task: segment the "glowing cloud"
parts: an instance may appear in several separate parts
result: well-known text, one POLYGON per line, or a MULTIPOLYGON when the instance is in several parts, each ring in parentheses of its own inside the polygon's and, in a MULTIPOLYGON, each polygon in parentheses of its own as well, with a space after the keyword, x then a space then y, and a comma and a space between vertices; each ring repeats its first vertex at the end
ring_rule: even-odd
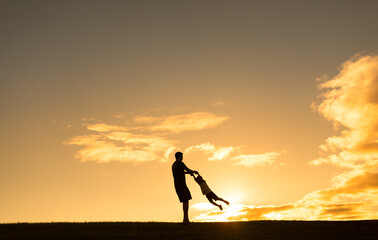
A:
POLYGON ((214 145, 208 142, 207 143, 203 143, 199 145, 192 146, 186 149, 184 153, 188 153, 192 151, 201 151, 207 153, 205 154, 213 155, 208 158, 209 161, 216 160, 222 160, 226 158, 233 152, 238 149, 240 148, 238 147, 231 147, 233 146, 227 147, 217 147, 214 145))
POLYGON ((371 164, 371 161, 376 161, 378 157, 378 56, 366 56, 345 62, 339 75, 328 81, 320 84, 320 89, 328 89, 320 96, 323 101, 318 105, 313 104, 313 108, 329 120, 333 122, 336 127, 341 126, 346 129, 341 132, 341 136, 336 136, 328 138, 325 143, 319 148, 325 153, 339 152, 336 154, 332 154, 328 157, 315 160, 312 164, 317 165, 325 163, 330 163, 352 168, 361 165, 371 164))
POLYGON ((240 155, 232 158, 232 160, 233 164, 237 165, 241 165, 247 167, 251 167, 268 166, 274 164, 277 157, 281 155, 280 153, 275 152, 271 152, 269 153, 250 155, 240 155))
POLYGON ((97 123, 95 124, 89 124, 86 126, 88 130, 91 130, 99 132, 119 131, 124 131, 128 130, 124 127, 114 125, 110 125, 103 123, 97 123))
POLYGON ((276 159, 281 155, 281 153, 273 152, 266 153, 262 154, 238 155, 231 158, 231 155, 235 154, 235 153, 240 151, 241 146, 218 147, 208 142, 207 143, 203 143, 199 145, 192 146, 186 149, 184 153, 189 153, 193 151, 201 151, 210 156, 208 159, 209 161, 230 159, 231 163, 235 165, 240 165, 246 167, 254 167, 269 166, 274 164, 276 159))
POLYGON ((328 204, 331 206, 342 206, 339 210, 335 211, 328 209, 322 213, 344 215, 349 208, 353 215, 363 218, 368 217, 377 218, 378 203, 376 199, 378 199, 378 56, 365 56, 363 57, 357 57, 344 63, 340 72, 337 76, 330 80, 320 84, 320 88, 328 90, 321 95, 322 102, 318 105, 313 105, 314 109, 316 110, 326 118, 334 123, 335 128, 342 127, 341 135, 328 138, 325 144, 320 146, 321 153, 325 156, 310 162, 311 164, 316 165, 328 163, 342 167, 349 168, 350 170, 335 177, 333 186, 329 189, 320 191, 316 194, 319 199, 326 201, 330 201, 336 205, 328 204), (350 208, 344 207, 348 205, 352 206, 350 208))

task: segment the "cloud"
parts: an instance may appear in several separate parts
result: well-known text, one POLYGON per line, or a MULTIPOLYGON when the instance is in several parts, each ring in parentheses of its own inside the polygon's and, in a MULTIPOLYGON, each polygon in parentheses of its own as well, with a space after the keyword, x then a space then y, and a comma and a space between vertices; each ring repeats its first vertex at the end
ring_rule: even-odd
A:
POLYGON ((273 213, 277 214, 277 218, 281 212, 286 211, 293 208, 293 206, 289 204, 284 204, 286 205, 274 206, 246 206, 242 208, 239 212, 241 214, 234 214, 237 216, 231 216, 227 219, 232 220, 240 220, 249 219, 247 220, 256 219, 270 219, 270 217, 273 217, 273 213))
POLYGON ((124 131, 128 130, 124 127, 113 125, 111 125, 103 123, 97 123, 93 124, 87 124, 86 126, 88 130, 91 130, 99 132, 103 132, 118 131, 124 131))
MULTIPOLYGON (((228 221, 239 220, 268 219, 276 220, 285 219, 307 220, 378 219, 378 90, 378 56, 360 56, 355 57, 343 64, 339 74, 333 78, 320 84, 320 89, 324 91, 319 97, 320 103, 312 105, 313 109, 320 113, 323 117, 332 122, 336 130, 340 131, 339 135, 330 137, 319 147, 321 158, 310 161, 310 165, 330 164, 344 169, 344 173, 334 176, 332 184, 329 188, 309 193, 297 202, 275 206, 258 206, 248 205, 238 206, 238 210, 225 208, 224 212, 216 211, 210 211, 196 216, 197 220, 204 221, 215 220, 213 221, 224 220, 228 221)), ((247 157, 240 157, 241 160, 247 157)))
POLYGON ((64 142, 67 145, 77 145, 83 147, 74 156, 83 162, 92 161, 100 163, 108 163, 113 161, 130 162, 168 161, 168 156, 175 148, 175 142, 160 136, 130 133, 125 127, 100 123, 94 124, 84 124, 88 130, 96 132, 93 134, 78 136, 64 142))
POLYGON ((207 155, 210 155, 208 159, 210 161, 217 161, 224 160, 228 159, 234 165, 238 165, 246 167, 256 167, 269 166, 273 165, 276 161, 275 161, 282 153, 272 152, 261 154, 255 154, 245 155, 243 154, 236 156, 231 157, 237 153, 241 153, 240 146, 232 146, 224 147, 216 146, 208 142, 199 145, 191 146, 184 150, 186 154, 191 152, 198 151, 203 152, 207 155))
POLYGON ((75 157, 80 159, 83 162, 92 161, 100 163, 108 163, 113 161, 128 162, 135 162, 164 161, 168 161, 167 157, 175 148, 174 142, 163 138, 144 135, 137 135, 125 132, 114 132, 110 133, 96 134, 75 137, 63 143, 70 145, 74 145, 83 146, 83 148, 77 151, 75 157))
POLYGON ((342 194, 346 195, 349 194, 356 194, 364 192, 371 190, 378 190, 378 173, 376 172, 374 173, 366 171, 359 174, 351 177, 349 175, 338 187, 335 183, 334 187, 320 192, 324 197, 326 199, 330 199, 335 196, 342 194))
MULTIPOLYGON (((378 60, 378 56, 365 56, 345 62, 340 72, 337 76, 330 80, 319 85, 320 89, 327 90, 320 96, 321 102, 319 105, 313 104, 313 108, 337 127, 341 126, 345 129, 341 132, 341 136, 334 136, 327 139, 326 143, 321 146, 321 150, 325 152, 330 152, 339 151, 337 155, 332 159, 328 159, 330 163, 334 163, 340 161, 346 166, 360 165, 377 159, 378 155, 378 60), (363 153, 363 158, 360 157, 363 153)), ((314 164, 326 163, 327 159, 324 158, 314 164)))
MULTIPOLYGON (((334 177, 334 183, 331 188, 317 192, 318 198, 324 201, 330 201, 341 206, 357 203, 361 201, 366 204, 358 205, 360 209, 365 209, 365 215, 373 216, 369 210, 377 212, 378 208, 378 174, 378 56, 357 56, 343 64, 339 74, 332 79, 321 84, 320 89, 325 90, 320 97, 321 101, 318 105, 313 104, 313 108, 323 116, 334 124, 336 129, 342 128, 340 135, 329 137, 324 144, 320 145, 320 151, 323 156, 309 163, 313 165, 332 164, 336 166, 345 168, 350 170, 334 177)), ((346 212, 346 208, 339 208, 343 210, 326 210, 328 214, 340 212, 346 212)), ((360 216, 357 212, 353 216, 360 216)))
POLYGON ((324 117, 333 123, 336 129, 340 129, 340 135, 330 137, 320 147, 320 152, 323 156, 309 163, 313 165, 329 164, 348 169, 347 171, 334 177, 333 185, 329 189, 321 190, 309 196, 328 207, 320 213, 334 214, 339 213, 337 217, 343 217, 349 208, 352 215, 359 218, 371 217, 376 216, 378 205, 376 201, 378 197, 378 56, 357 56, 343 64, 339 74, 333 78, 320 84, 319 88, 324 91, 318 98, 322 101, 318 104, 313 104, 313 108, 324 117))
MULTIPOLYGON (((74 156, 82 162, 92 161, 100 163, 107 163, 115 161, 137 163, 155 161, 168 161, 168 157, 176 148, 177 141, 164 137, 167 133, 180 133, 186 131, 201 130, 218 126, 230 117, 224 116, 218 116, 214 114, 205 112, 195 112, 193 113, 176 115, 163 117, 143 116, 134 117, 134 126, 128 127, 105 123, 95 119, 82 119, 86 122, 83 125, 87 130, 92 131, 92 134, 77 136, 65 141, 64 144, 69 145, 76 145, 81 147, 74 156)), ((213 156, 217 158, 221 157, 222 149, 213 156)), ((119 113, 116 117, 121 116, 119 113)))
POLYGON ((216 101, 218 102, 214 102, 210 105, 214 107, 219 107, 224 105, 225 103, 222 101, 216 101))
POLYGON ((276 158, 282 154, 280 153, 274 152, 270 152, 268 153, 260 154, 244 155, 240 155, 232 158, 232 161, 234 165, 239 165, 247 167, 254 167, 269 166, 275 163, 276 158))
POLYGON ((335 204, 324 205, 322 206, 321 215, 322 215, 324 219, 347 219, 345 220, 359 219, 364 207, 365 203, 361 202, 362 203, 355 203, 335 204))
MULTIPOLYGON (((134 125, 127 127, 104 123, 97 119, 82 119, 86 122, 82 125, 94 133, 75 137, 64 142, 64 144, 81 146, 82 148, 76 152, 75 157, 79 159, 83 162, 92 161, 100 163, 107 163, 115 161, 126 162, 133 162, 137 163, 155 161, 168 161, 169 156, 177 147, 177 141, 167 138, 167 133, 176 134, 187 131, 201 130, 218 126, 227 120, 229 116, 219 116, 212 113, 202 112, 191 113, 160 117, 148 116, 138 116, 134 118, 134 125)), ((223 147, 214 145, 209 142, 189 147, 183 152, 188 153, 195 151, 200 151, 205 153, 208 157, 208 161, 217 161, 226 159, 230 159, 233 154, 240 153, 240 146, 231 146, 223 147)), ((271 165, 280 153, 267 153, 258 155, 242 155, 233 157, 231 163, 237 165, 247 166, 250 167, 271 165)))
POLYGON ((206 112, 193 112, 195 113, 184 114, 162 117, 143 116, 139 116, 134 119, 135 122, 141 124, 151 124, 146 128, 151 131, 156 131, 176 133, 180 133, 186 131, 202 130, 209 128, 213 128, 225 122, 230 117, 226 116, 218 116, 214 114, 206 112))
POLYGON ((231 146, 227 147, 217 147, 214 145, 208 142, 207 143, 203 143, 199 145, 192 146, 186 149, 185 148, 185 153, 188 153, 194 151, 201 151, 208 155, 212 155, 208 158, 209 161, 218 160, 222 160, 226 158, 233 152, 239 149, 239 147, 235 147, 231 146))

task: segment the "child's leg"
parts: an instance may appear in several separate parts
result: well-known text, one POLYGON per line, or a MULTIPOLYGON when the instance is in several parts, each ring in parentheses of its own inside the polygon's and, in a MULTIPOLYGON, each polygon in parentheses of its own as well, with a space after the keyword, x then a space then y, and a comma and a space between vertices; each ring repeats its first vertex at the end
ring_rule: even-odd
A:
POLYGON ((229 202, 223 199, 218 197, 218 199, 216 199, 222 201, 228 205, 229 205, 229 202))
POLYGON ((206 196, 210 203, 220 208, 220 210, 223 210, 222 206, 219 204, 218 204, 213 200, 215 196, 213 195, 216 195, 212 192, 208 193, 210 194, 206 194, 206 196))
POLYGON ((223 209, 221 205, 216 203, 216 202, 213 201, 213 199, 208 199, 210 203, 220 208, 221 212, 223 209))
POLYGON ((219 197, 214 193, 214 200, 218 201, 216 200, 218 200, 222 201, 228 205, 229 205, 229 202, 219 197))

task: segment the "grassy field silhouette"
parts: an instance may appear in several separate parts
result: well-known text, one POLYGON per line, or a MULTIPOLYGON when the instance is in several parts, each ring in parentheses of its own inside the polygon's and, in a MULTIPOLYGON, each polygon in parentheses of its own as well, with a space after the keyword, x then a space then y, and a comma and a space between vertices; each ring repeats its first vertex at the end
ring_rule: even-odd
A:
POLYGON ((217 223, 194 223, 187 225, 176 223, 148 222, 100 222, 78 223, 30 223, 0 224, 0 239, 106 239, 221 239, 307 239, 378 239, 378 220, 370 220, 366 221, 261 221, 239 222, 217 223))

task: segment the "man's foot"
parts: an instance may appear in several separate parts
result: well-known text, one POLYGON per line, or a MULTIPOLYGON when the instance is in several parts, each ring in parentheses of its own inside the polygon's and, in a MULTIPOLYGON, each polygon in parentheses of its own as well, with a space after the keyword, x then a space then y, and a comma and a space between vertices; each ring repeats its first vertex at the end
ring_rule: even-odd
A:
POLYGON ((224 202, 228 205, 229 205, 229 202, 225 200, 224 202))
POLYGON ((222 212, 223 209, 221 205, 218 205, 218 206, 222 212))

